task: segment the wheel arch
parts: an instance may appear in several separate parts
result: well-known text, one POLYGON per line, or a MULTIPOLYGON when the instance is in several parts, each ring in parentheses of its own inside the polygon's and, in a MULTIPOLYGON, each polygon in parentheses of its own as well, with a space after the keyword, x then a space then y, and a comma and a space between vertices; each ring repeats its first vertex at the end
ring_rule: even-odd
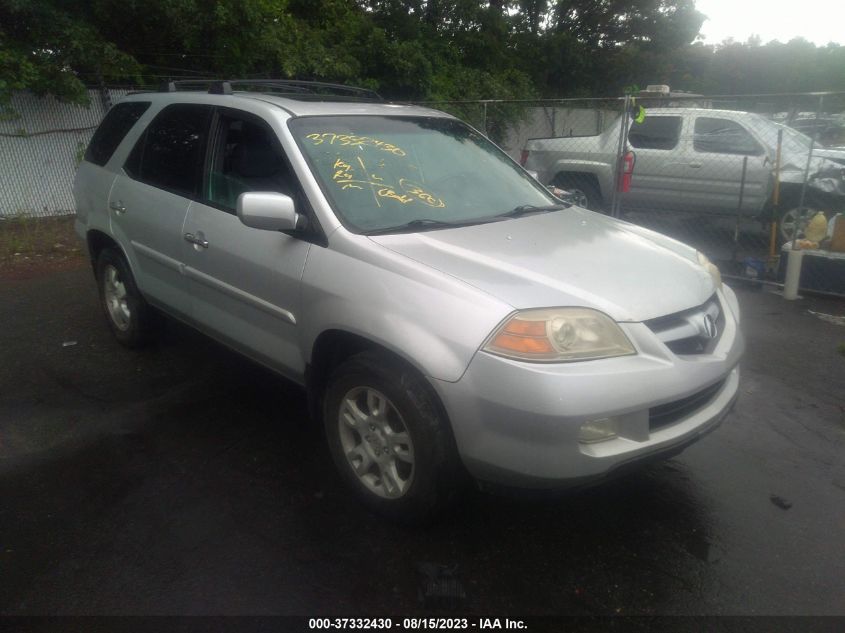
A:
POLYGON ((372 351, 386 355, 409 368, 427 385, 431 395, 448 426, 454 442, 454 436, 448 414, 438 393, 431 384, 423 369, 411 359, 405 355, 365 336, 341 329, 328 329, 319 334, 313 343, 310 359, 306 366, 305 379, 309 414, 314 421, 322 420, 322 403, 329 377, 334 368, 357 354, 367 351, 372 351))
POLYGON ((126 253, 119 243, 111 236, 105 232, 99 229, 89 229, 86 233, 86 242, 91 263, 95 276, 97 273, 97 261, 100 253, 107 248, 113 248, 121 254, 129 267, 133 276, 137 281, 137 277, 131 263, 126 253))
POLYGON ((599 203, 603 207, 607 204, 608 200, 602 187, 600 178, 593 172, 561 170, 557 172, 553 178, 552 183, 566 189, 564 181, 576 181, 580 179, 594 188, 600 198, 599 203))

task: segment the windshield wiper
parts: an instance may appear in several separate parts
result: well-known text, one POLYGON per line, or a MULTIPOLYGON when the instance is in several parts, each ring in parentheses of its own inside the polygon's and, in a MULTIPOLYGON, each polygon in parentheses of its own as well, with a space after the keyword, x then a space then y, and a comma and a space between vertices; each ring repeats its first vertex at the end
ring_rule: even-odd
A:
POLYGON ((371 230, 363 233, 368 236, 403 232, 418 229, 426 229, 451 228, 467 226, 483 223, 485 219, 478 219, 469 221, 457 222, 452 222, 426 218, 421 219, 416 219, 400 225, 371 230))
POLYGON ((529 214, 550 212, 568 208, 565 204, 559 204, 545 206, 521 205, 507 212, 491 216, 464 221, 448 221, 426 218, 413 220, 397 226, 375 229, 363 233, 368 236, 395 233, 408 232, 419 229, 431 229, 463 227, 500 221, 510 217, 518 217, 529 214))
POLYGON ((527 204, 525 205, 521 205, 503 213, 499 214, 494 217, 519 217, 530 214, 537 213, 545 213, 564 209, 569 207, 562 204, 557 204, 541 206, 527 204))

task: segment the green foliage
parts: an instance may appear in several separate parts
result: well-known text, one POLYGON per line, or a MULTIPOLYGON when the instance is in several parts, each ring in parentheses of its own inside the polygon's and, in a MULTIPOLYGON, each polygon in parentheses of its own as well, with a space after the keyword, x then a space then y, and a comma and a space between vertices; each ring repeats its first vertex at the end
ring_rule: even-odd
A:
POLYGON ((64 9, 66 2, 46 0, 0 0, 0 104, 8 103, 9 96, 14 90, 28 89, 38 94, 51 94, 62 100, 81 103, 87 100, 84 75, 101 76, 106 80, 130 77, 139 70, 131 55, 124 52, 101 35, 94 24, 80 11, 72 13, 64 9))
MULTIPOLYGON (((761 45, 759 39, 710 45, 695 41, 704 17, 690 0, 356 0, 53 0, 0 0, 0 110, 14 90, 27 89, 77 103, 86 101, 85 86, 107 83, 149 86, 180 77, 266 77, 313 79, 362 84, 396 100, 450 100, 619 95, 626 87, 656 83, 704 93, 775 92, 845 89, 845 47, 834 45, 818 47, 802 40, 761 45)), ((488 129, 517 112, 488 112, 488 129)), ((475 122, 484 113, 464 112, 475 122)))
POLYGON ((78 141, 74 157, 74 166, 77 167, 82 163, 87 148, 87 144, 83 143, 82 141, 78 141))

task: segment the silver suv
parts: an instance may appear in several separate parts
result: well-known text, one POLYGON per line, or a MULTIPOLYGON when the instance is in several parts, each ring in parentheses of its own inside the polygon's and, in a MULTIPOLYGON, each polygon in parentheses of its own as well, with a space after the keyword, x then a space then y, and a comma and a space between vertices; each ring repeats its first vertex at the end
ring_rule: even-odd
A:
POLYGON ((330 450, 342 478, 372 509, 400 520, 427 517, 452 498, 468 474, 478 482, 511 488, 556 488, 596 480, 633 462, 673 454, 718 425, 737 396, 742 340, 737 299, 704 255, 660 234, 561 202, 478 131, 440 111, 381 102, 367 91, 323 84, 220 82, 206 90, 168 90, 134 94, 112 108, 95 134, 75 180, 78 234, 86 240, 107 320, 118 341, 133 348, 151 340, 161 312, 185 322, 306 388, 313 418, 322 421, 330 450))

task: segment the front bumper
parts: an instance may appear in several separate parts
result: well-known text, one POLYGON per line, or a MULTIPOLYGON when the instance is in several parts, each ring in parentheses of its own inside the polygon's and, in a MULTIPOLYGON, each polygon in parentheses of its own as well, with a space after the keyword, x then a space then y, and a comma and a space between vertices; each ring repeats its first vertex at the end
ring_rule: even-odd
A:
POLYGON ((638 351, 635 356, 562 364, 536 364, 513 361, 479 351, 458 382, 432 381, 449 415, 459 452, 468 471, 480 481, 516 488, 558 488, 599 478, 627 464, 682 448, 717 426, 732 407, 738 392, 740 359, 745 345, 737 323, 739 312, 733 292, 726 287, 718 294, 726 316, 723 332, 711 354, 676 356, 642 323, 620 324, 638 351), (619 437, 592 444, 579 443, 579 428, 587 421, 612 417, 616 419, 619 437), (667 403, 683 402, 702 392, 706 395, 669 424, 655 425, 656 411, 665 411, 667 403))

